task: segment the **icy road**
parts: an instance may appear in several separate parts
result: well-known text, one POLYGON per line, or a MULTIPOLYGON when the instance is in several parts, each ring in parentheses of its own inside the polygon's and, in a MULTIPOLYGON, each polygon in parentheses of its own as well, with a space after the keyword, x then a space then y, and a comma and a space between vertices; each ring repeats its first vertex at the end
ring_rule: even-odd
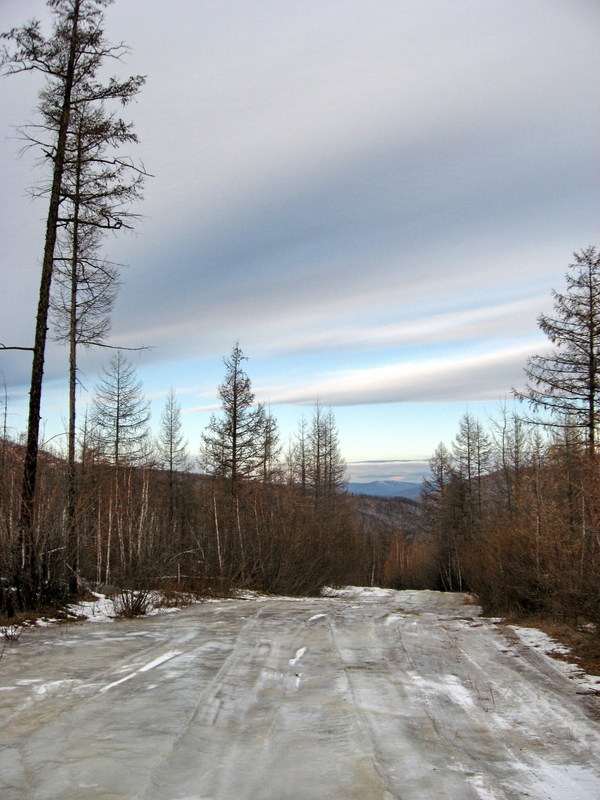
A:
POLYGON ((596 800, 600 797, 600 698, 585 694, 555 661, 520 640, 513 629, 479 618, 479 610, 457 594, 348 589, 333 598, 236 600, 196 605, 180 612, 131 621, 64 626, 32 631, 7 648, 0 663, 0 799, 5 800, 305 800, 596 800))

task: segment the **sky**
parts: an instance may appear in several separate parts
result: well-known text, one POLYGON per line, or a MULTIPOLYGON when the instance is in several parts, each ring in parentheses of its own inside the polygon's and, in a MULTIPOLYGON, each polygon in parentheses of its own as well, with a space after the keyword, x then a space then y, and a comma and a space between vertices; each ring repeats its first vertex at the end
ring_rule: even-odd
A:
MULTIPOLYGON (((126 152, 150 171, 135 231, 106 238, 105 255, 124 267, 109 340, 113 346, 149 348, 129 353, 158 420, 170 387, 176 391, 191 452, 197 452, 202 431, 219 403, 218 386, 226 371, 222 360, 239 340, 257 399, 269 404, 285 444, 317 402, 333 409, 351 478, 419 480, 438 442, 450 443, 466 410, 484 422, 512 403, 511 388, 524 386, 526 358, 549 347, 536 318, 552 310, 551 289, 561 291, 573 252, 600 243, 600 5, 591 0, 161 0, 118 0, 105 11, 106 38, 127 43, 130 52, 112 71, 121 78, 138 73, 148 78, 136 102, 119 112, 134 125, 141 142, 126 152)), ((34 120, 40 80, 31 74, 0 78, 0 343, 24 346, 33 342, 46 204, 28 191, 48 174, 35 153, 22 151, 16 128, 34 120)), ((42 419, 43 440, 59 442, 67 424, 66 349, 51 341, 47 352, 42 419)), ((7 385, 8 424, 14 436, 25 429, 30 357, 25 351, 0 352, 0 373, 7 385)), ((38 17, 48 31, 50 15, 43 0, 0 0, 0 32, 38 17)), ((84 411, 110 350, 81 352, 80 410, 84 411)))

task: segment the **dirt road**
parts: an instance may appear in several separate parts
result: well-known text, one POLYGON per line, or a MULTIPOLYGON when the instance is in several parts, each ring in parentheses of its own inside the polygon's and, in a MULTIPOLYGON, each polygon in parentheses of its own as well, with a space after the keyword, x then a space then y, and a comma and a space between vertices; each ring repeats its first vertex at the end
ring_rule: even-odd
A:
POLYGON ((301 600, 280 599, 227 601, 197 605, 180 612, 131 621, 64 626, 24 634, 18 643, 7 648, 0 663, 0 797, 4 800, 382 800, 597 800, 600 796, 600 698, 578 695, 578 685, 547 657, 522 643, 511 628, 479 618, 479 610, 457 594, 350 589, 336 597, 301 600))

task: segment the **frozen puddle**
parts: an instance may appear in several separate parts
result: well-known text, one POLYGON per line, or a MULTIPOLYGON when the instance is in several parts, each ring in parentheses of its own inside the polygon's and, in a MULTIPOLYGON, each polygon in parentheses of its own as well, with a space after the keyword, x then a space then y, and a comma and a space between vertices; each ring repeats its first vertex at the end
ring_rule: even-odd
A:
POLYGON ((0 667, 0 797, 4 800, 317 800, 595 800, 600 797, 600 699, 581 688, 600 686, 549 658, 547 641, 529 631, 509 629, 479 617, 479 610, 459 594, 351 588, 313 599, 255 597, 196 605, 172 615, 29 631, 5 650, 0 667))

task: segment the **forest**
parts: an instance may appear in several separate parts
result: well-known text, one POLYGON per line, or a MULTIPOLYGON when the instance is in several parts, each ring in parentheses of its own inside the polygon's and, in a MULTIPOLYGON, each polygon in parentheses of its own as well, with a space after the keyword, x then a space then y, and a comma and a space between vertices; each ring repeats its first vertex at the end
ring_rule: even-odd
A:
POLYGON ((148 406, 126 349, 107 344, 112 309, 119 285, 119 267, 102 257, 103 237, 109 232, 134 226, 148 171, 123 150, 136 145, 137 133, 116 111, 131 102, 144 85, 143 76, 104 79, 106 63, 118 60, 126 48, 103 38, 103 0, 53 0, 53 32, 46 38, 36 21, 2 35, 0 63, 4 75, 35 71, 45 76, 36 123, 20 129, 24 144, 42 154, 47 175, 33 192, 48 203, 33 347, 2 344, 2 351, 30 350, 32 363, 27 431, 9 437, 6 396, 0 454, 0 612, 6 617, 65 602, 93 586, 140 592, 151 590, 225 593, 241 587, 277 594, 315 594, 325 585, 364 584, 474 592, 488 611, 522 610, 595 623, 600 631, 600 485, 597 460, 600 312, 600 258, 594 246, 580 251, 568 269, 564 294, 554 291, 555 314, 538 319, 554 350, 531 358, 524 367, 529 381, 518 401, 484 424, 466 412, 452 443, 440 443, 431 461, 418 510, 409 515, 366 513, 364 502, 345 492, 345 470, 333 411, 316 404, 309 419, 300 420, 295 438, 284 450, 273 414, 255 399, 239 342, 225 358, 220 407, 203 434, 199 458, 192 458, 181 431, 180 408, 174 391, 168 395, 156 436, 151 435, 148 406), (69 405, 67 443, 63 452, 40 449, 40 417, 47 333, 68 349, 69 405), (106 347, 112 354, 96 386, 89 414, 77 415, 78 358, 82 348, 106 347))

